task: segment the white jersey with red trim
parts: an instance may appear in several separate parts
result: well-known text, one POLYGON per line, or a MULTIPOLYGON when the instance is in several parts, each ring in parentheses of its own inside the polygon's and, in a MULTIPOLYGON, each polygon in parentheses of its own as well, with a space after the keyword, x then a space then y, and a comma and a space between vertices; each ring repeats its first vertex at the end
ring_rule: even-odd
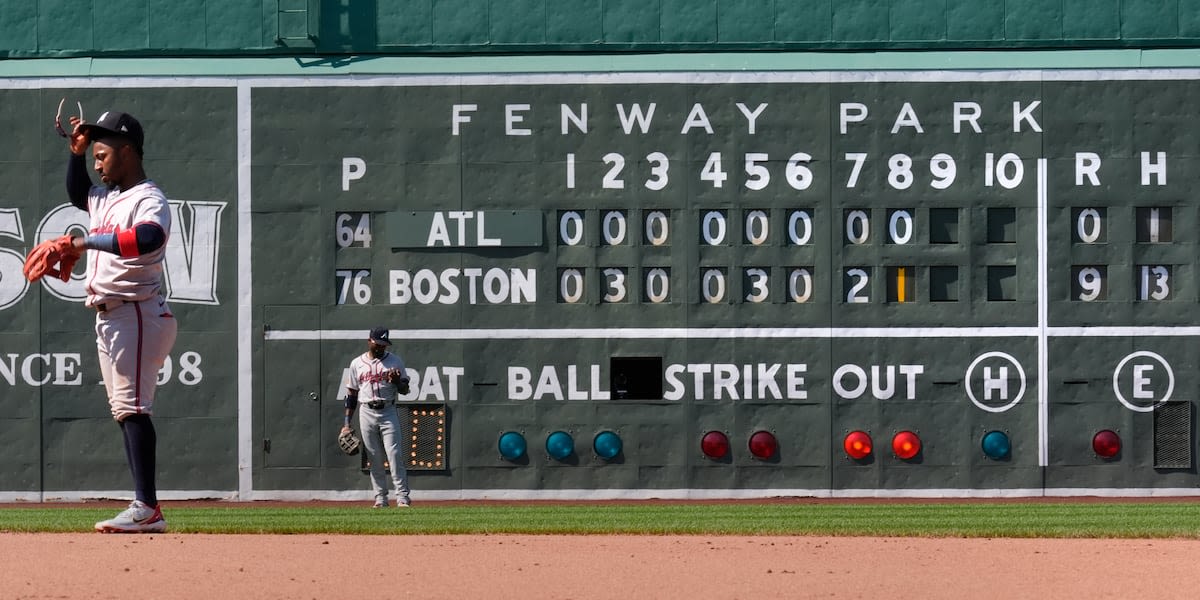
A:
POLYGON ((87 204, 90 217, 90 234, 113 234, 132 229, 142 223, 154 223, 163 229, 164 242, 161 247, 143 255, 124 257, 100 250, 89 250, 86 287, 87 295, 86 306, 93 306, 111 300, 137 301, 149 298, 161 293, 162 265, 171 228, 171 216, 169 204, 164 194, 153 181, 147 179, 124 191, 100 185, 94 186, 89 190, 87 204))
POLYGON ((396 370, 403 373, 405 369, 404 361, 398 356, 390 352, 386 352, 381 358, 375 358, 369 351, 354 358, 350 364, 345 384, 346 390, 358 390, 358 402, 361 404, 373 401, 395 401, 397 397, 397 389, 388 376, 389 370, 396 370))

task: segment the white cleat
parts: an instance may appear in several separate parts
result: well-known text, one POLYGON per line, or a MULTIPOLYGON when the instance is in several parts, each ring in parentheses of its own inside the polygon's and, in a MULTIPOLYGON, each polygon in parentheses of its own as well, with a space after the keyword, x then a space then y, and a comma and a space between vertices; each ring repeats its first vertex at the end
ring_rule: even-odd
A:
POLYGON ((167 524, 162 514, 160 507, 150 507, 138 500, 133 500, 127 509, 123 511, 114 518, 96 523, 94 528, 101 533, 165 533, 167 529, 167 524))

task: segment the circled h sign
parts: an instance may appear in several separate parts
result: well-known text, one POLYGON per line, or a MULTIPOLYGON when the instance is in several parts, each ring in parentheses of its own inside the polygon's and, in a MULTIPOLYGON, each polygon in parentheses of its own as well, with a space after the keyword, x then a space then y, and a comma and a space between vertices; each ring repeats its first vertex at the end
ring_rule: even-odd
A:
POLYGON ((1131 410, 1139 412, 1151 412, 1159 405, 1169 400, 1172 395, 1175 382, 1173 371, 1168 363, 1162 356, 1150 351, 1138 351, 1128 355, 1120 361, 1113 374, 1113 389, 1118 400, 1125 406, 1131 410), (1162 398, 1157 400, 1152 400, 1150 404, 1146 406, 1134 404, 1125 398, 1121 392, 1119 384, 1119 377, 1122 370, 1130 360, 1141 357, 1151 358, 1161 364, 1167 373, 1167 388, 1162 398))
POLYGON ((1012 356, 1004 352, 992 351, 980 355, 974 359, 967 369, 964 382, 969 399, 979 408, 986 411, 996 413, 1007 411, 1018 403, 1024 395, 1026 388, 1026 376, 1019 362, 1012 356), (1006 404, 999 406, 990 406, 977 399, 971 385, 971 379, 974 369, 983 361, 990 358, 999 358, 1008 361, 1016 368, 1020 383, 1020 388, 1012 400, 1006 404))

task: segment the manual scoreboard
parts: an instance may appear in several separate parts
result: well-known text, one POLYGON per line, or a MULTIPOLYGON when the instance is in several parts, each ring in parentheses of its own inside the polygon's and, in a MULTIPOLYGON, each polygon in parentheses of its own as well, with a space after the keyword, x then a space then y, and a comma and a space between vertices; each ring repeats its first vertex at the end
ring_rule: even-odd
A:
MULTIPOLYGON (((685 490, 717 496, 736 490, 869 494, 1195 487, 1192 403, 1196 394, 1196 189, 1200 189, 1200 110, 1192 103, 1200 84, 1180 76, 997 73, 637 74, 392 78, 327 85, 262 85, 250 90, 253 301, 263 309, 266 415, 283 412, 284 386, 313 384, 322 400, 309 418, 266 423, 268 438, 303 440, 285 429, 336 425, 341 372, 374 324, 389 326, 415 385, 401 403, 446 406, 445 439, 434 439, 441 476, 418 484, 449 489, 572 490, 685 490), (312 369, 271 358, 274 348, 292 348, 312 369)), ((276 448, 266 467, 316 466, 276 448)))

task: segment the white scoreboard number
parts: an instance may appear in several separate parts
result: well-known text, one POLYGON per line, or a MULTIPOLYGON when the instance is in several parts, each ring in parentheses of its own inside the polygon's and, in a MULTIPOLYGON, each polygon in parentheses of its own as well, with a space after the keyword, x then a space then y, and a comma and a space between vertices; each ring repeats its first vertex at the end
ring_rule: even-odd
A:
MULTIPOLYGON (((1141 302, 1171 301, 1175 283, 1172 278, 1175 266, 1168 264, 1132 264, 1133 275, 1131 283, 1133 300, 1141 302)), ((1109 265, 1094 264, 1090 265, 1073 265, 1071 269, 1071 300, 1083 302, 1105 301, 1110 299, 1109 276, 1109 265)), ((1142 207, 1135 211, 1136 244, 1167 244, 1173 240, 1171 221, 1172 211, 1170 207, 1142 207)), ((1082 207, 1073 210, 1073 242, 1089 247, 1108 243, 1108 210, 1104 207, 1082 207)))
MULTIPOLYGON (((677 301, 672 284, 672 268, 668 266, 643 265, 638 276, 633 266, 603 266, 592 269, 580 266, 561 266, 557 273, 558 290, 557 301, 564 304, 588 304, 589 277, 596 277, 594 284, 599 291, 598 302, 602 304, 623 303, 638 299, 646 304, 662 304, 677 301)), ((740 301, 753 304, 773 302, 807 303, 814 297, 814 267, 807 265, 774 269, 768 266, 741 267, 743 294, 740 301)), ((742 243, 749 246, 764 246, 773 243, 773 224, 770 209, 745 209, 740 218, 740 227, 731 223, 728 209, 702 210, 698 219, 699 243, 704 246, 732 246, 740 229, 742 243)), ((629 225, 633 211, 618 209, 601 210, 594 213, 599 222, 598 236, 602 247, 625 246, 635 242, 648 247, 671 246, 674 232, 671 223, 672 210, 651 208, 643 211, 641 236, 638 240, 631 239, 629 225)), ((699 290, 698 302, 711 304, 727 303, 734 300, 728 269, 720 267, 701 267, 696 276, 699 290)), ((562 247, 586 247, 588 210, 584 209, 564 209, 558 211, 558 245, 562 247)), ((816 226, 812 209, 792 209, 785 212, 786 225, 782 244, 792 246, 810 246, 816 226)), ((897 218, 902 230, 911 235, 911 218, 897 218)))

